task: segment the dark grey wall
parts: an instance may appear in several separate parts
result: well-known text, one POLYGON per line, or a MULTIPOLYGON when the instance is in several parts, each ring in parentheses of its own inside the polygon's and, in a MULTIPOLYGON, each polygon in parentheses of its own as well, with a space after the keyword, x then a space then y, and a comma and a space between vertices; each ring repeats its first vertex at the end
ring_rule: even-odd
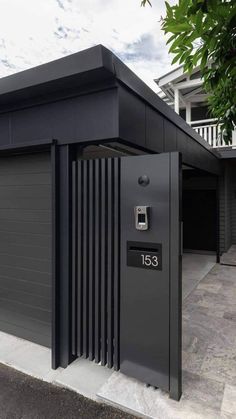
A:
POLYGON ((135 143, 140 146, 144 146, 148 149, 155 152, 175 151, 179 150, 182 154, 183 163, 187 164, 200 169, 214 173, 219 173, 219 160, 212 152, 207 150, 204 146, 195 140, 160 113, 123 86, 119 86, 119 137, 120 139, 135 143))
POLYGON ((231 216, 231 234, 232 244, 236 244, 236 162, 231 164, 231 185, 230 198, 231 216))
POLYGON ((109 138, 117 137, 118 131, 117 102, 117 89, 112 89, 79 96, 76 97, 39 105, 30 106, 26 108, 0 115, 0 130, 1 134, 0 141, 0 145, 15 144, 24 143, 53 138, 63 142, 78 141, 94 141, 109 138))
POLYGON ((220 252, 222 253, 227 251, 232 244, 231 223, 231 173, 230 164, 224 161, 224 169, 221 177, 220 178, 220 182, 219 186, 220 188, 219 199, 220 221, 220 252))
POLYGON ((51 345, 51 229, 51 169, 49 153, 37 153, 39 154, 11 156, 0 158, 0 329, 6 332, 47 346, 51 345))
POLYGON ((229 249, 232 244, 236 244, 236 163, 235 159, 233 160, 224 160, 224 172, 220 180, 220 246, 221 252, 225 252, 229 249))

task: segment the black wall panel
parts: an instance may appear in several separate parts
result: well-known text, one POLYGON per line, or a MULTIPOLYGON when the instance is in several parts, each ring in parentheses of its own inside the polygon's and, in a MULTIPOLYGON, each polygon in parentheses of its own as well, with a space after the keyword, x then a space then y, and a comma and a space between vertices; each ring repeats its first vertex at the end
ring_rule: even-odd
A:
POLYGON ((177 150, 177 129, 174 124, 173 124, 166 119, 164 119, 164 151, 166 152, 173 151, 177 150))
MULTIPOLYGON (((212 151, 208 150, 208 146, 202 138, 202 145, 201 140, 193 139, 196 135, 192 129, 193 136, 191 137, 191 127, 187 127, 190 134, 186 133, 186 123, 183 119, 182 128, 181 124, 176 125, 167 118, 167 112, 163 114, 156 109, 152 108, 149 104, 126 88, 122 85, 119 85, 119 136, 121 140, 128 141, 139 146, 144 147, 151 152, 163 152, 178 151, 182 153, 183 163, 215 174, 219 174, 219 161, 217 157, 212 151)), ((163 110, 167 108, 163 105, 163 110)))
POLYGON ((40 153, 31 155, 19 155, 5 157, 0 159, 0 329, 4 331, 46 346, 51 346, 51 166, 49 153, 40 153))
POLYGON ((133 142, 140 146, 145 147, 146 139, 146 108, 145 103, 126 89, 120 86, 119 91, 119 137, 124 140, 133 142))
POLYGON ((10 118, 11 130, 11 142, 14 144, 50 138, 52 138, 52 114, 51 116, 52 105, 48 104, 44 105, 36 106, 17 111, 12 113, 10 118))
POLYGON ((157 152, 163 152, 164 150, 164 118, 150 107, 146 106, 146 147, 154 150, 157 152))
POLYGON ((232 239, 232 244, 236 245, 236 166, 234 162, 231 167, 231 188, 230 192, 231 216, 231 221, 232 239))
POLYGON ((2 145, 9 144, 10 140, 10 122, 9 115, 7 114, 5 115, 0 115, 0 134, 1 132, 0 139, 0 146, 2 145))
POLYGON ((0 145, 16 144, 54 138, 60 141, 66 142, 75 141, 93 141, 114 138, 118 138, 118 120, 117 97, 117 89, 110 89, 102 91, 67 99, 30 107, 15 111, 0 117, 0 124, 1 134, 0 145))

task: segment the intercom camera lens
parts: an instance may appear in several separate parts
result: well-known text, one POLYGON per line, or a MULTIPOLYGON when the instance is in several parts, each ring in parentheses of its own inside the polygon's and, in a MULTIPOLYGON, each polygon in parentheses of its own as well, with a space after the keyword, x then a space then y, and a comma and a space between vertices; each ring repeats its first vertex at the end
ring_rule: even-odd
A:
POLYGON ((150 182, 150 180, 148 176, 146 175, 142 175, 144 176, 140 176, 138 180, 139 185, 143 186, 147 186, 150 182))

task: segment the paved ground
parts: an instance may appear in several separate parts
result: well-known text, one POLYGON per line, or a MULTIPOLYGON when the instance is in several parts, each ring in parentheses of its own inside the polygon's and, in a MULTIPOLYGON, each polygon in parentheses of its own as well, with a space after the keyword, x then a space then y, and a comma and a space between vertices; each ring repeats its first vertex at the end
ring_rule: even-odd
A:
POLYGON ((236 245, 232 245, 228 251, 229 252, 224 253, 221 258, 221 263, 225 265, 227 265, 236 266, 236 245))
MULTIPOLYGON (((188 288, 183 304, 183 395, 179 403, 169 399, 168 394, 154 389, 114 371, 83 359, 77 360, 66 369, 50 370, 50 353, 48 349, 0 332, 0 362, 13 366, 17 369, 47 381, 61 384, 94 399, 98 397, 119 407, 132 409, 135 414, 142 414, 155 419, 236 419, 236 266, 215 265, 205 277, 205 268, 209 269, 208 259, 199 261, 199 255, 186 256, 184 262, 183 288, 188 288), (201 278, 194 273, 201 273, 201 278)), ((38 392, 37 386, 29 384, 21 394, 21 381, 16 384, 14 377, 6 379, 0 368, 0 419, 46 419, 95 418, 129 418, 125 413, 109 413, 115 411, 100 406, 75 394, 43 383, 38 386, 43 388, 38 392), (36 414, 38 406, 37 401, 39 401, 40 415, 36 414), (71 405, 75 406, 71 412, 71 405), (49 415, 50 410, 54 416, 49 415), (73 416, 74 410, 77 416, 73 416), (29 396, 25 397, 28 391, 29 396), (69 393, 69 403, 67 398, 69 393)))
POLYGON ((97 403, 75 393, 48 383, 43 382, 1 364, 0 365, 0 419, 93 419, 134 419, 135 417, 103 404, 97 403))
POLYGON ((216 256, 214 255, 202 254, 184 253, 182 259, 182 294, 183 302, 197 286, 200 281, 205 277, 214 266, 216 262, 216 256))
MULTIPOLYGON (((98 394, 101 398, 126 407, 137 413, 145 414, 152 418, 159 419, 236 419, 236 267, 226 266, 216 264, 211 270, 199 283, 196 279, 196 286, 183 302, 183 395, 179 403, 169 399, 167 394, 159 390, 146 389, 144 385, 121 374, 114 372, 98 394)), ((192 275, 191 269, 189 269, 189 278, 195 280, 192 275)), ((186 273, 185 284, 187 280, 187 271, 186 273)))

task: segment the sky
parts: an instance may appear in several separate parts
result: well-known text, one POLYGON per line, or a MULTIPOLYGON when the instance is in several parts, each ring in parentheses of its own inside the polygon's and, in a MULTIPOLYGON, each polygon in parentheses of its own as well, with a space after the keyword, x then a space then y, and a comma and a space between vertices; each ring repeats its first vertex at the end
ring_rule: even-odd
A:
POLYGON ((165 7, 164 0, 152 0, 153 7, 140 8, 140 0, 0 0, 0 77, 15 73, 84 49, 98 44, 102 44, 110 49, 120 58, 155 91, 159 89, 153 80, 170 70, 172 57, 168 52, 168 48, 165 44, 166 40, 162 31, 160 20, 165 14, 165 7))

